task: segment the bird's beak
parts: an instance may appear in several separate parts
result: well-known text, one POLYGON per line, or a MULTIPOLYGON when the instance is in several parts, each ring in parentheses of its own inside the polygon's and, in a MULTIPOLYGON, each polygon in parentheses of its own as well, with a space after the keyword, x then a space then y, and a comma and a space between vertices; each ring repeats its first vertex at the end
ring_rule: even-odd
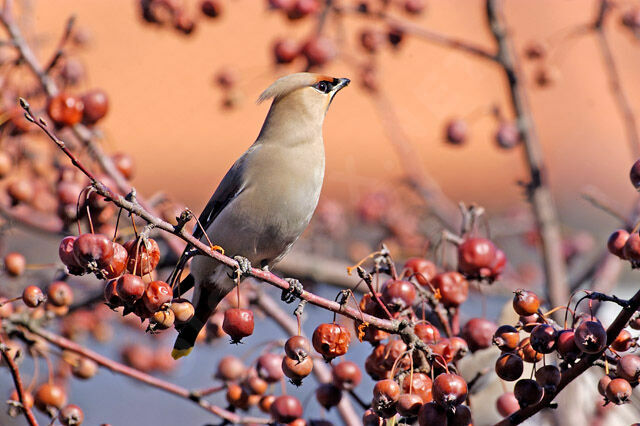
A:
POLYGON ((335 85, 334 92, 337 92, 348 85, 350 83, 350 79, 346 78, 338 78, 338 84, 335 85))

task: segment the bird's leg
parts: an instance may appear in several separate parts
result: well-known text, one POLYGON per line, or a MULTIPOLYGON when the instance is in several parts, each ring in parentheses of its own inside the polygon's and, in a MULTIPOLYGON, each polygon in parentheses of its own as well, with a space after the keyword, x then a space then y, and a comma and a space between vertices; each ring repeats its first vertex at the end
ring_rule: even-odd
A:
POLYGON ((241 256, 234 256, 233 258, 238 264, 238 266, 234 272, 234 274, 228 274, 230 278, 234 279, 243 277, 248 276, 252 268, 250 261, 246 258, 241 256))
POLYGON ((289 287, 286 289, 282 289, 281 300, 287 303, 291 303, 301 296, 304 290, 303 286, 299 280, 292 278, 284 278, 285 281, 289 283, 289 287))

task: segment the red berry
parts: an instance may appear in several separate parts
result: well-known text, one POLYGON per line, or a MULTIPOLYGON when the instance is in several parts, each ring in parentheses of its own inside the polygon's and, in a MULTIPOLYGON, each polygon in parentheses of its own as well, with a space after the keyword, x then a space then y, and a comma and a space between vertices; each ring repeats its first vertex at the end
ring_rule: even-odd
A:
POLYGON ((224 357, 219 361, 216 374, 216 377, 222 380, 227 381, 238 381, 242 378, 246 371, 246 367, 242 361, 238 358, 231 355, 229 355, 224 357))
POLYGON ((520 340, 519 331, 515 327, 508 325, 503 325, 498 328, 494 334, 493 339, 493 343, 502 351, 512 351, 516 349, 520 340))
POLYGON ((200 4, 200 8, 203 14, 208 17, 212 18, 216 18, 221 14, 223 9, 222 4, 219 0, 202 0, 200 4))
POLYGON ((518 355, 526 362, 531 363, 535 363, 543 359, 543 354, 538 352, 533 349, 530 343, 530 338, 526 337, 520 342, 519 346, 518 355))
POLYGON ((519 410, 519 404, 513 392, 506 392, 499 397, 496 402, 496 408, 499 414, 504 417, 507 417, 519 410))
POLYGON ((334 358, 345 354, 348 350, 351 337, 350 332, 344 327, 340 325, 331 323, 326 323, 324 324, 320 324, 314 331, 312 339, 312 343, 315 350, 322 355, 325 359, 330 360, 334 358))
POLYGON ((505 149, 510 149, 515 147, 520 141, 520 131, 518 127, 515 123, 511 122, 501 122, 495 136, 496 142, 499 147, 505 149))
POLYGON ((419 323, 414 326, 414 332, 424 343, 429 344, 433 344, 437 343, 440 339, 440 334, 436 327, 429 323, 419 323))
POLYGON ((267 352, 260 356, 257 361, 256 369, 258 373, 258 376, 265 380, 269 383, 274 383, 279 381, 284 375, 281 367, 282 361, 282 357, 273 353, 267 352))
POLYGON ((612 377, 608 375, 603 375, 605 376, 601 377, 598 383, 598 391, 602 396, 606 396, 606 389, 608 385, 611 381, 612 377))
POLYGON ((543 398, 544 392, 543 388, 534 380, 530 379, 522 379, 515 383, 514 390, 514 395, 518 401, 521 408, 536 404, 543 398))
POLYGON ((33 182, 31 180, 24 178, 17 178, 11 181, 7 187, 7 192, 11 199, 13 205, 20 203, 31 203, 34 199, 36 192, 33 182))
POLYGON ((420 285, 427 286, 430 281, 436 276, 437 269, 434 263, 430 261, 423 258, 416 257, 408 259, 405 263, 404 269, 409 270, 411 275, 415 277, 420 285))
POLYGON ((60 93, 49 100, 47 112, 51 119, 59 126, 72 126, 79 123, 83 119, 84 105, 81 99, 77 97, 64 93, 60 93))
POLYGON ((125 271, 128 261, 128 253, 124 247, 121 244, 113 242, 113 255, 110 262, 104 271, 105 279, 112 279, 120 277, 125 271))
POLYGON ((424 404, 433 400, 432 389, 433 384, 431 378, 427 374, 419 372, 414 372, 413 375, 405 375, 401 387, 403 393, 413 393, 420 397, 424 404))
POLYGON ((490 240, 483 238, 467 238, 458 248, 458 267, 459 271, 469 276, 476 278, 481 278, 489 275, 490 269, 494 262, 496 254, 496 247, 490 240), (488 271, 483 273, 483 270, 488 271))
POLYGON ((83 423, 84 419, 84 414, 81 408, 76 405, 70 404, 61 409, 58 415, 59 420, 63 426, 79 426, 83 423))
POLYGON ((574 361, 581 355, 581 351, 578 347, 575 342, 574 335, 574 330, 561 330, 558 334, 556 345, 556 349, 559 355, 564 359, 570 362, 574 361))
POLYGON ((455 374, 447 373, 443 373, 436 377, 433 383, 433 398, 436 403, 445 408, 452 408, 461 404, 466 400, 467 394, 467 384, 463 378, 455 374))
POLYGON ((556 346, 557 332, 553 327, 547 324, 540 324, 531 331, 530 338, 530 344, 535 351, 545 354, 553 352, 556 346))
POLYGON ((48 408, 53 407, 59 409, 65 405, 67 400, 66 394, 63 388, 55 384, 45 383, 36 388, 34 399, 35 404, 37 408, 46 413, 48 408))
POLYGON ((284 347, 286 355, 290 358, 301 361, 309 356, 310 350, 310 344, 307 338, 303 336, 291 336, 286 342, 284 347))
POLYGON ((166 283, 162 281, 151 281, 148 285, 141 299, 148 310, 153 313, 160 309, 165 303, 169 303, 173 297, 173 292, 170 286, 166 283))
POLYGON ((174 312, 176 323, 181 324, 187 323, 189 321, 194 317, 195 310, 191 302, 185 299, 174 299, 171 303, 170 309, 174 312))
POLYGON ((598 353, 605 349, 607 344, 607 336, 606 331, 599 321, 584 321, 575 329, 574 340, 579 349, 584 353, 593 354, 598 353))
POLYGON ((357 387, 361 380, 362 376, 360 368, 356 363, 349 361, 343 361, 333 365, 332 370, 332 382, 340 389, 349 391, 357 387))
POLYGON ((336 48, 332 40, 325 37, 320 36, 318 37, 314 37, 307 41, 303 47, 302 52, 306 58, 310 66, 321 66, 332 60, 337 54, 336 48))
POLYGON ((138 276, 130 274, 124 274, 116 281, 115 290, 120 299, 126 304, 131 305, 136 301, 141 298, 145 291, 146 285, 142 279, 138 276))
POLYGON ((471 318, 465 325, 462 330, 461 335, 467 342, 471 351, 474 352, 480 349, 484 349, 490 347, 492 343, 494 333, 496 332, 497 327, 495 323, 484 318, 471 318))
POLYGON ((26 258, 20 253, 12 252, 7 254, 4 258, 4 268, 10 276, 19 276, 23 274, 26 268, 26 258))
POLYGON ((495 367, 496 374, 502 379, 506 381, 514 381, 520 378, 524 370, 524 364, 522 359, 514 353, 507 352, 501 355, 496 362, 495 367))
POLYGON ((515 311, 518 315, 525 316, 536 314, 538 310, 540 305, 540 301, 537 295, 530 291, 520 289, 514 292, 513 307, 515 311))
POLYGON ((439 290, 441 298, 440 300, 445 307, 457 307, 466 301, 468 296, 469 286, 468 282, 462 274, 453 271, 439 274, 433 278, 432 283, 435 288, 439 290))
POLYGON ((248 309, 231 308, 225 311, 223 325, 223 329, 231 338, 233 343, 239 343, 243 338, 253 334, 254 328, 254 321, 253 312, 248 309))
POLYGON ((276 422, 289 423, 303 416, 303 408, 298 399, 290 395, 281 395, 274 400, 270 407, 270 412, 276 422))
POLYGON ((117 291, 116 286, 117 283, 116 280, 111 280, 105 285, 104 292, 104 296, 106 304, 112 309, 122 305, 122 301, 117 291))
POLYGON ((392 379, 386 379, 377 381, 373 389, 373 396, 375 400, 384 402, 393 403, 397 401, 400 395, 400 388, 396 381, 392 379))
POLYGON ((128 180, 132 179, 135 174, 136 167, 133 158, 129 155, 125 153, 117 153, 112 156, 112 161, 114 165, 123 176, 128 180))
POLYGON ((94 124, 104 117, 108 111, 108 98, 105 92, 99 89, 94 90, 86 93, 82 96, 81 100, 84 106, 82 121, 87 124, 94 124))
POLYGON ((419 412, 418 416, 418 420, 419 426, 446 425, 448 421, 447 416, 447 411, 435 402, 431 402, 423 405, 419 412))
POLYGON ((411 14, 418 14, 422 13, 426 6, 424 0, 405 0, 404 7, 407 12, 411 14))
POLYGON ((629 233, 623 229, 618 229, 611 234, 608 240, 607 245, 609 251, 614 255, 622 259, 625 259, 624 252, 624 248, 629 237, 629 233))
POLYGON ((455 145, 459 145, 465 142, 467 135, 468 130, 466 122, 460 119, 453 119, 447 123, 445 132, 446 140, 450 143, 455 145))
POLYGON ((47 293, 48 302, 56 306, 60 307, 65 306, 69 306, 73 301, 73 293, 70 287, 66 282, 60 281, 56 281, 51 284, 48 288, 47 293))
POLYGON ((616 372, 617 376, 626 380, 630 382, 637 382, 640 378, 640 357, 632 354, 628 354, 623 356, 618 359, 617 364, 616 372))
POLYGON ((342 391, 334 385, 330 383, 324 383, 319 386, 316 391, 316 398, 319 403, 327 410, 339 404, 341 400, 342 396, 342 391))
POLYGON ((562 376, 560 370, 555 366, 551 365, 547 365, 537 369, 535 375, 536 380, 538 384, 542 386, 545 392, 555 392, 555 391, 561 380, 562 376))
POLYGON ((297 42, 291 39, 281 39, 276 41, 273 48, 274 55, 277 63, 281 64, 285 64, 290 63, 300 54, 300 48, 297 42))
POLYGON ((637 160, 632 166, 630 170, 629 177, 630 175, 630 180, 632 184, 636 190, 640 190, 640 160, 637 160))
POLYGON ((23 290, 22 297, 23 302, 29 307, 34 308, 38 306, 43 303, 45 299, 44 295, 42 291, 39 287, 31 285, 32 286, 28 286, 23 290))
POLYGON ((389 280, 382 286, 382 300, 391 311, 399 312, 412 306, 416 297, 416 290, 413 284, 407 281, 401 280, 389 280))
POLYGON ((291 380, 294 385, 298 386, 302 383, 302 379, 308 376, 311 372, 313 368, 313 361, 311 357, 307 357, 300 361, 286 356, 282 360, 282 370, 285 375, 291 380))
POLYGON ((629 402, 632 392, 632 388, 628 381, 621 378, 617 378, 610 381, 606 389, 606 396, 608 400, 617 405, 620 405, 629 402))
POLYGON ((399 414, 404 417, 416 417, 423 404, 422 399, 418 395, 414 394, 405 393, 401 394, 396 404, 396 408, 399 414))
POLYGON ((611 344, 612 349, 618 352, 624 352, 628 350, 636 344, 630 332, 624 329, 620 331, 620 332, 616 338, 611 344))
POLYGON ((114 253, 114 245, 105 235, 87 233, 79 236, 74 243, 74 254, 79 264, 85 269, 94 273, 99 279, 104 279, 106 275, 114 253))
POLYGON ((173 326, 175 321, 175 316, 173 312, 169 309, 165 309, 163 310, 159 310, 152 315, 149 319, 150 326, 149 330, 154 330, 152 331, 161 330, 165 330, 173 326))

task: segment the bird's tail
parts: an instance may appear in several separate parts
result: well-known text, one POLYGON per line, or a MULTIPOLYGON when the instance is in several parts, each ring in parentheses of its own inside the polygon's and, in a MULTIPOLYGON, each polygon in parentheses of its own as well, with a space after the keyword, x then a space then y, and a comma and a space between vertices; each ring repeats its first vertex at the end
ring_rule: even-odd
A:
POLYGON ((172 351, 172 357, 176 360, 182 357, 189 355, 193 348, 199 333, 205 325, 219 303, 226 294, 221 293, 216 291, 212 291, 206 288, 198 287, 199 294, 194 296, 193 302, 195 307, 195 312, 193 317, 189 322, 185 324, 179 332, 172 351))

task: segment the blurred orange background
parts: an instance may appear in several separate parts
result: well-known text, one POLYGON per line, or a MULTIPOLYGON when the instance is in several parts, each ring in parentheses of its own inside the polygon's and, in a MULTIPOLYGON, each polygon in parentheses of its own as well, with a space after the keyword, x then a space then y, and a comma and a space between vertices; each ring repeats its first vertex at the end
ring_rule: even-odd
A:
MULTIPOLYGON (((195 32, 187 37, 167 27, 159 28, 141 21, 138 1, 58 0, 52 2, 34 1, 35 25, 42 38, 38 53, 43 60, 52 54, 67 17, 75 13, 79 27, 89 30, 90 44, 76 53, 88 69, 88 88, 101 87, 110 95, 111 109, 103 125, 109 149, 128 151, 137 161, 136 187, 147 195, 162 190, 184 201, 195 210, 200 209, 230 165, 255 139, 269 105, 256 105, 254 99, 278 76, 304 68, 302 61, 285 68, 273 65, 271 46, 277 36, 292 36, 302 41, 314 28, 313 19, 292 23, 267 8, 267 1, 238 0, 225 2, 224 14, 216 19, 199 18, 195 32), (220 69, 231 69, 238 75, 242 101, 238 109, 222 109, 222 96, 213 78, 220 69)), ((526 177, 521 149, 500 151, 492 138, 498 123, 487 111, 495 103, 511 117, 505 78, 496 64, 409 36, 398 51, 384 50, 377 59, 382 90, 391 99, 402 125, 425 167, 453 200, 477 201, 497 210, 524 198, 515 182, 526 177), (471 137, 465 146, 453 147, 443 142, 444 123, 451 117, 468 117, 471 125, 471 137)), ((567 39, 566 32, 593 20, 597 9, 596 2, 582 0, 506 1, 506 17, 519 54, 531 40, 548 44, 551 53, 544 64, 558 78, 549 88, 536 87, 533 77, 542 63, 521 60, 536 125, 546 155, 553 189, 565 219, 579 212, 583 223, 586 204, 580 197, 580 190, 591 183, 625 206, 630 203, 633 190, 626 178, 632 159, 625 137, 623 124, 612 97, 596 40, 592 33, 567 39)), ((327 166, 324 196, 353 201, 362 190, 397 185, 403 173, 401 163, 383 129, 372 101, 359 82, 357 69, 339 58, 326 68, 327 74, 350 77, 353 85, 341 93, 332 106, 325 123, 327 166)), ((399 16, 430 29, 493 49, 493 40, 486 23, 482 1, 431 0, 424 14, 417 17, 399 16)), ((618 12, 611 14, 607 29, 625 90, 637 110, 640 97, 640 52, 637 41, 620 23, 618 12)), ((340 52, 365 57, 358 43, 358 32, 374 22, 346 16, 347 35, 340 52)), ((187 2, 190 13, 197 16, 197 1, 187 2)), ((328 27, 329 34, 335 34, 336 28, 328 27)))

